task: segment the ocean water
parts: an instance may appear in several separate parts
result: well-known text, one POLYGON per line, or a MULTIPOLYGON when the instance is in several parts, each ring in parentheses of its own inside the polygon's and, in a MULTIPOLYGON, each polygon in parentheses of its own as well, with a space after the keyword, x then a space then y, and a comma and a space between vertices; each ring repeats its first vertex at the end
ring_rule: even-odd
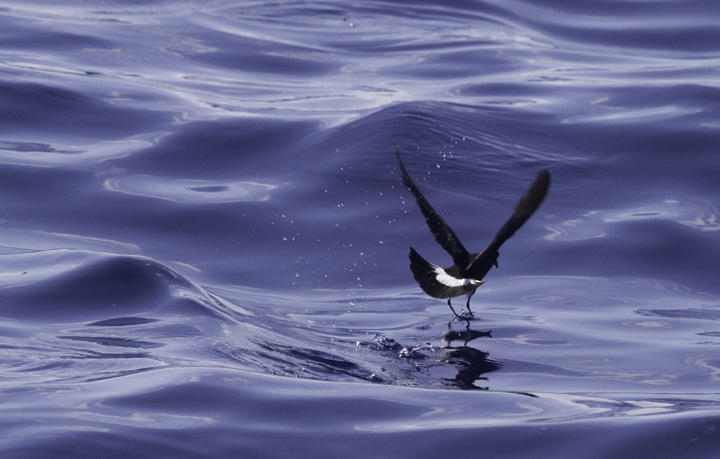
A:
POLYGON ((720 73, 720 3, 714 0, 614 1, 227 1, 10 1, 0 4, 0 350, 0 458, 389 457, 624 457, 711 458, 720 450, 720 73), (552 173, 551 189, 541 208, 501 250, 500 263, 472 299, 475 321, 453 321, 447 304, 422 294, 407 266, 410 245, 432 262, 448 266, 451 258, 436 244, 400 175, 393 152, 400 147, 411 176, 469 249, 478 251, 489 242, 540 168, 552 173))

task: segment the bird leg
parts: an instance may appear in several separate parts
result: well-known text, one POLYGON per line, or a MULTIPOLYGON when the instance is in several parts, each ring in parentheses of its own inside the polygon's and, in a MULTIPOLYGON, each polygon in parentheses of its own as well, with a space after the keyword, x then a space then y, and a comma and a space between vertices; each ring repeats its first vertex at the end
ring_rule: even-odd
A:
POLYGON ((473 290, 467 294, 467 299, 466 308, 470 317, 474 317, 474 315, 471 310, 470 307, 470 300, 473 295, 475 292, 475 290, 473 290))
POLYGON ((449 298, 448 301, 448 305, 452 311, 454 315, 454 317, 458 317, 458 315, 455 311, 451 304, 451 298, 449 298))

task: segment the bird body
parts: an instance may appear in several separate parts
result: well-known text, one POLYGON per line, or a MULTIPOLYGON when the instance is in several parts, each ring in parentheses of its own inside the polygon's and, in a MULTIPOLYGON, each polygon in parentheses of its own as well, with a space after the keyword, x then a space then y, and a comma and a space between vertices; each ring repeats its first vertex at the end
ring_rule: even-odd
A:
POLYGON ((449 299, 464 295, 468 296, 466 307, 469 315, 473 316, 469 306, 470 298, 478 287, 483 284, 482 280, 493 266, 498 267, 499 247, 516 232, 535 211, 543 201, 549 187, 550 177, 548 170, 542 170, 526 193, 515 207, 512 215, 485 249, 477 254, 468 252, 450 227, 435 211, 412 181, 403 164, 398 149, 396 155, 403 175, 402 180, 411 192, 425 218, 427 224, 438 243, 452 256, 454 264, 447 269, 426 261, 411 246, 409 255, 411 270, 416 280, 425 293, 435 298, 448 300, 448 304, 456 317, 457 315, 449 299))

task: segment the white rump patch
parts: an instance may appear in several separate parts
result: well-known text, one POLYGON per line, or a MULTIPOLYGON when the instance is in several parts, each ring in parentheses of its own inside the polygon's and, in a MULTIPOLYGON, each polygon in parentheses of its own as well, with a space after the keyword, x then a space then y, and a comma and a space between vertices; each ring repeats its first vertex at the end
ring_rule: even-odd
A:
POLYGON ((461 279, 456 278, 447 274, 447 272, 442 268, 435 265, 433 270, 436 274, 437 281, 444 285, 448 287, 458 287, 479 286, 484 282, 478 280, 465 278, 461 279))

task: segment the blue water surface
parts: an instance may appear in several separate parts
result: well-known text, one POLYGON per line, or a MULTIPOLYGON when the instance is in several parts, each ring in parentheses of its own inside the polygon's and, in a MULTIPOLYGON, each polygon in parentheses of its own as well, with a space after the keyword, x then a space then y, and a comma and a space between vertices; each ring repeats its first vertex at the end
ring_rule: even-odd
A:
POLYGON ((1 458, 402 457, 716 457, 720 446, 720 185, 720 3, 714 0, 534 1, 162 1, 7 1, 0 5, 0 419, 1 458), (398 146, 415 181, 469 249, 479 251, 490 241, 541 168, 553 174, 550 192, 537 213, 502 249, 499 264, 473 298, 476 321, 454 321, 445 302, 427 297, 412 278, 407 257, 410 245, 432 262, 447 266, 451 258, 437 245, 400 177, 394 152, 398 146))

